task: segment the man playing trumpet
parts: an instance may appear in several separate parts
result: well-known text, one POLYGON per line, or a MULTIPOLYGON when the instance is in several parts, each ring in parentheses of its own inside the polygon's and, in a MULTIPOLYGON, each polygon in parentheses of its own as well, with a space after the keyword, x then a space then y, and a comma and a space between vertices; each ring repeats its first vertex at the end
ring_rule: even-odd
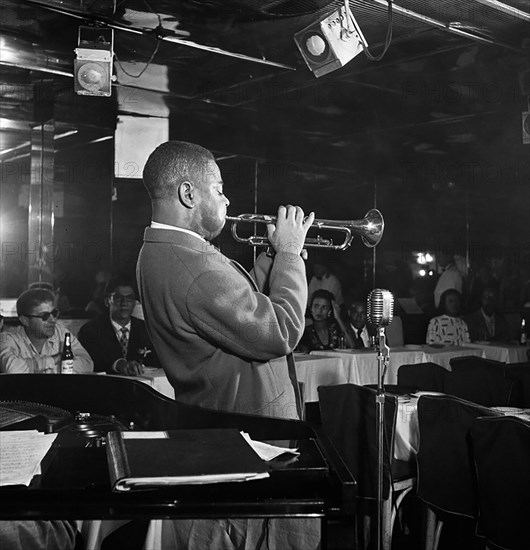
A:
MULTIPOLYGON (((195 144, 171 141, 161 145, 150 155, 143 172, 144 182, 152 202, 152 224, 146 230, 137 265, 137 277, 147 325, 152 341, 178 401, 211 409, 297 419, 296 381, 285 358, 296 346, 303 333, 307 291, 305 265, 301 256, 306 234, 314 219, 313 212, 306 219, 301 207, 279 206, 276 223, 267 225, 268 238, 275 254, 261 254, 250 274, 209 243, 224 227, 229 201, 225 195, 220 171, 211 152, 195 144), (269 361, 283 357, 284 361, 269 361)), ((268 520, 194 521, 174 522, 173 540, 189 548, 239 548, 242 537, 248 548, 261 548, 264 532, 281 542, 280 548, 317 548, 320 541, 319 530, 310 528, 299 520, 268 520)))

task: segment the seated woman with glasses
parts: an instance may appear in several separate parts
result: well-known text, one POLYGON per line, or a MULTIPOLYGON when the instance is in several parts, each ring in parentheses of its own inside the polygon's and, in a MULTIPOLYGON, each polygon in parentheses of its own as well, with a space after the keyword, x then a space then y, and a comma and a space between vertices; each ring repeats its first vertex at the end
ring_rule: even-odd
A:
POLYGON ((470 342, 468 326, 461 316, 462 297, 459 291, 455 289, 448 289, 442 293, 440 300, 440 315, 432 318, 429 323, 427 331, 426 340, 427 344, 455 345, 459 346, 470 342))
POLYGON ((126 276, 118 276, 111 279, 106 285, 104 303, 107 310, 98 317, 90 321, 81 327, 78 336, 81 343, 88 351, 94 361, 94 368, 96 372, 104 371, 110 374, 118 374, 132 376, 143 374, 144 365, 152 367, 159 367, 160 363, 148 334, 145 322, 132 316, 136 303, 135 283, 126 276))
POLYGON ((312 320, 312 324, 306 327, 297 349, 297 351, 306 352, 317 350, 323 350, 336 349, 341 347, 340 340, 343 336, 345 340, 344 347, 353 347, 353 343, 340 316, 340 310, 338 305, 335 301, 332 293, 323 289, 318 289, 312 295, 310 299, 309 308, 310 316, 312 320))
MULTIPOLYGON (((69 330, 57 319, 59 314, 54 293, 47 289, 35 288, 23 292, 19 297, 16 304, 17 314, 20 322, 20 326, 4 328, 0 337, 0 373, 60 373, 61 355, 65 338, 65 334, 69 330)), ((93 362, 89 354, 72 333, 71 338, 71 345, 74 358, 73 373, 84 373, 93 371, 93 362)))

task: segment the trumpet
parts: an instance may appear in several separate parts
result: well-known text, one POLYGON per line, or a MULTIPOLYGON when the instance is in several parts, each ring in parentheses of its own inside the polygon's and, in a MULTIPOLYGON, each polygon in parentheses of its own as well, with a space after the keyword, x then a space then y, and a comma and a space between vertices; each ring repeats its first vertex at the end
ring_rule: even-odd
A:
MULTIPOLYGON (((315 237, 306 237, 304 248, 326 248, 336 250, 345 250, 350 246, 355 234, 360 236, 366 247, 373 248, 380 242, 384 231, 384 220, 380 211, 376 209, 370 209, 363 218, 358 220, 339 220, 315 219, 310 228, 341 231, 345 234, 342 244, 335 244, 332 239, 323 237, 319 235, 315 237)), ((254 246, 269 246, 270 242, 267 237, 255 235, 248 237, 241 237, 237 232, 238 223, 271 224, 276 222, 276 216, 246 213, 235 216, 226 216, 226 220, 232 223, 231 229, 232 235, 236 241, 254 246)))

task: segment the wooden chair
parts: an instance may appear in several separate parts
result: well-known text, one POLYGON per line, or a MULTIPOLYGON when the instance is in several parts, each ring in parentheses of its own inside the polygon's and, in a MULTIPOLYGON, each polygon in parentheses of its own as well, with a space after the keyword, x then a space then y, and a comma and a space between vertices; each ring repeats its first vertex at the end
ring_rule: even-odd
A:
MULTIPOLYGON (((358 483, 358 494, 363 518, 375 518, 377 511, 377 479, 378 467, 376 391, 366 387, 350 384, 330 386, 322 386, 318 388, 322 426, 324 431, 338 451, 358 483)), ((390 550, 393 528, 398 508, 406 494, 412 490, 415 485, 414 464, 393 459, 395 426, 397 414, 397 396, 388 394, 385 396, 384 421, 383 496, 384 500, 383 523, 383 550, 390 550)), ((367 520, 364 524, 364 542, 366 548, 370 524, 367 520)))
POLYGON ((500 548, 514 550, 527 550, 529 546, 528 523, 530 516, 530 437, 530 423, 514 417, 503 416, 499 417, 476 418, 471 425, 471 438, 474 455, 474 461, 477 478, 479 515, 478 520, 478 534, 485 537, 490 544, 500 548))
POLYGON ((422 395, 418 401, 419 444, 417 456, 418 477, 417 490, 418 497, 427 505, 427 522, 425 532, 425 550, 437 550, 444 521, 454 515, 476 520, 478 503, 474 481, 474 472, 469 432, 473 420, 480 416, 499 416, 498 412, 449 395, 435 396, 422 395))

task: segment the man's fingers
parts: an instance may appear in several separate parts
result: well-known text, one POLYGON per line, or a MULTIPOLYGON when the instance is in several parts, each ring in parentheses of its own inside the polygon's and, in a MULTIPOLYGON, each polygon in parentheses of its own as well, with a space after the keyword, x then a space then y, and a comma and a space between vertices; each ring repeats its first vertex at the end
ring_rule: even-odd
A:
POLYGON ((314 212, 311 212, 305 219, 303 223, 304 228, 306 228, 308 229, 313 223, 315 219, 315 215, 314 212))

